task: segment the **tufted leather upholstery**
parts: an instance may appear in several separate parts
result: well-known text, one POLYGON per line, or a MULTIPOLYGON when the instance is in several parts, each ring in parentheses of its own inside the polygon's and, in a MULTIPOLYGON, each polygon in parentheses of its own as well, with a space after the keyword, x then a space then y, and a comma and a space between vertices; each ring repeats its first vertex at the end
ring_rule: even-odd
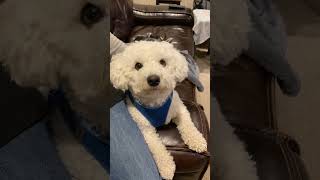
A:
MULTIPOLYGON (((116 23, 111 25, 111 32, 119 38, 127 42, 131 42, 140 36, 145 36, 150 35, 161 39, 170 41, 178 50, 188 50, 191 55, 194 55, 194 46, 192 29, 193 21, 193 17, 191 11, 188 9, 177 10, 168 8, 168 6, 132 6, 132 2, 129 0, 113 0, 111 7, 122 7, 117 9, 111 8, 111 23, 116 23), (126 30, 126 36, 123 36, 122 29, 126 30), (131 17, 133 11, 134 18, 131 17), (127 26, 124 22, 128 22, 127 26), (115 17, 112 15, 118 15, 115 17)), ((210 157, 209 153, 207 152, 199 154, 189 150, 182 140, 174 124, 169 124, 169 125, 159 128, 158 131, 162 140, 173 156, 177 166, 176 173, 174 177, 175 180, 194 180, 201 179, 208 166, 210 157)), ((195 86, 187 80, 177 85, 176 89, 184 103, 190 112, 193 121, 195 125, 208 141, 209 133, 208 123, 202 107, 201 105, 197 104, 195 96, 195 86)))
POLYGON ((142 35, 151 34, 164 40, 170 40, 171 44, 172 42, 176 48, 180 50, 188 50, 189 54, 194 55, 194 49, 193 38, 192 40, 193 34, 192 29, 188 26, 168 25, 158 26, 160 25, 138 25, 140 26, 135 26, 132 31, 130 37, 130 41, 134 40, 137 36, 142 35))
POLYGON ((153 5, 136 5, 133 7, 133 11, 135 19, 135 23, 137 24, 141 24, 145 25, 149 24, 166 25, 185 25, 192 26, 194 22, 191 9, 175 9, 169 6, 165 5, 151 6, 153 5))

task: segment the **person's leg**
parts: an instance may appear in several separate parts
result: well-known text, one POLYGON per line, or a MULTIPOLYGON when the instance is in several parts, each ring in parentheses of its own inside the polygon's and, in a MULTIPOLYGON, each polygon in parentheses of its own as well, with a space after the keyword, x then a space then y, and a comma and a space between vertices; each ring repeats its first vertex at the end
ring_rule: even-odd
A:
POLYGON ((124 102, 122 101, 117 104, 111 108, 110 113, 110 179, 115 180, 161 180, 157 167, 145 141, 140 131, 134 121, 132 120, 130 115, 124 102))
POLYGON ((60 159, 54 146, 48 134, 48 131, 45 122, 40 122, 24 132, 15 138, 6 145, 0 148, 0 179, 3 180, 71 180, 71 178, 60 159))

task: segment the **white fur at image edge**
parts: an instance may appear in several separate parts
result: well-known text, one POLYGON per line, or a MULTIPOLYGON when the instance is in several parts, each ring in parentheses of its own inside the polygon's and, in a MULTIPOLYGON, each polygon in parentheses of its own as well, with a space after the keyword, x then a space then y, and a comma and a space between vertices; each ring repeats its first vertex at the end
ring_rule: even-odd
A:
MULTIPOLYGON (((83 101, 98 94, 107 82, 104 75, 106 68, 106 45, 105 38, 101 37, 106 33, 105 29, 106 17, 89 28, 80 22, 80 13, 82 9, 88 2, 87 0, 31 0, 27 1, 21 0, 5 0, 0 5, 0 63, 3 63, 9 71, 12 79, 18 84, 22 86, 33 87, 40 89, 53 89, 61 86, 66 90, 68 95, 83 101)), ((92 0, 90 2, 105 11, 105 0, 92 0)))
POLYGON ((106 52, 107 43, 105 37, 107 34, 105 26, 107 22, 106 16, 102 17, 100 21, 88 27, 83 24, 80 19, 82 10, 89 2, 104 11, 106 6, 105 0, 37 0, 5 0, 0 2, 0 62, 10 74, 11 79, 21 86, 37 88, 46 98, 49 90, 59 88, 63 89, 70 104, 76 112, 93 121, 99 122, 104 122, 107 113, 103 107, 111 101, 108 92, 112 90, 106 86, 110 83, 107 75, 106 52))
POLYGON ((258 180, 258 178, 255 163, 256 162, 252 161, 243 143, 234 133, 234 129, 227 122, 223 117, 222 113, 217 102, 215 98, 210 98, 212 99, 210 107, 211 107, 211 114, 215 113, 215 119, 212 123, 213 128, 212 143, 213 141, 212 149, 212 153, 214 166, 214 179, 221 180, 258 180))

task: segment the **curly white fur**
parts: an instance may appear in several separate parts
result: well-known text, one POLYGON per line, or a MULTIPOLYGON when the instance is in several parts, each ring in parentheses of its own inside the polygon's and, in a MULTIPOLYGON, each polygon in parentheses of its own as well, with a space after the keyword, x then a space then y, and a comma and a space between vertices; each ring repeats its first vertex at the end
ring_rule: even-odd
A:
MULTIPOLYGON (((124 90, 130 90, 134 97, 147 106, 156 107, 160 105, 168 98, 172 91, 174 90, 172 101, 165 124, 168 124, 171 120, 175 123, 182 138, 189 148, 197 152, 203 152, 207 150, 207 144, 205 139, 192 122, 189 112, 179 97, 178 93, 174 91, 176 84, 187 78, 188 65, 183 55, 168 42, 159 42, 141 41, 130 44, 122 53, 115 55, 112 59, 110 67, 110 75, 111 81, 116 88, 124 90), (151 75, 158 75, 160 78, 160 84, 155 88, 148 85, 147 77, 151 75), (135 69, 135 64, 139 62, 144 66, 140 70, 135 69), (167 63, 164 67, 160 63, 161 58, 167 63)), ((145 139, 157 165, 161 176, 165 179, 173 179, 176 166, 171 155, 161 141, 154 127, 150 123, 135 107, 127 97, 127 103, 128 109, 133 119, 137 124, 145 139)))
POLYGON ((213 3, 213 13, 214 13, 212 22, 213 32, 213 39, 214 45, 212 46, 213 52, 217 57, 215 61, 221 64, 225 65, 231 62, 235 58, 239 56, 242 52, 248 48, 248 33, 250 29, 250 19, 248 9, 247 0, 214 0, 213 3))
POLYGON ((212 124, 214 128, 213 133, 212 140, 213 144, 212 147, 214 163, 214 179, 221 180, 258 180, 257 172, 256 168, 255 163, 251 158, 246 150, 244 143, 234 134, 234 130, 222 116, 223 116, 219 108, 219 106, 215 98, 212 98, 211 107, 211 111, 214 115, 215 119, 212 124))
POLYGON ((30 0, 26 1, 22 0, 5 0, 0 2, 0 64, 4 64, 10 73, 11 77, 18 85, 38 88, 45 98, 49 90, 59 87, 63 89, 73 109, 77 112, 82 114, 91 121, 95 121, 101 127, 102 132, 106 132, 105 116, 108 115, 104 107, 109 102, 108 86, 109 80, 106 74, 107 70, 106 51, 107 45, 105 37, 109 32, 106 31, 107 16, 105 0, 30 0), (106 15, 93 25, 89 27, 85 25, 81 22, 81 11, 88 2, 100 9, 106 15))
POLYGON ((18 84, 24 86, 36 87, 40 89, 50 89, 62 86, 70 95, 82 100, 96 95, 106 83, 104 74, 106 70, 105 60, 106 54, 106 43, 103 37, 107 35, 105 30, 106 18, 100 19, 102 20, 89 28, 81 23, 80 18, 80 12, 84 5, 89 2, 99 7, 104 11, 106 2, 103 0, 31 0, 27 1, 22 0, 6 0, 0 4, 0 63, 3 63, 9 69, 12 79, 18 84))

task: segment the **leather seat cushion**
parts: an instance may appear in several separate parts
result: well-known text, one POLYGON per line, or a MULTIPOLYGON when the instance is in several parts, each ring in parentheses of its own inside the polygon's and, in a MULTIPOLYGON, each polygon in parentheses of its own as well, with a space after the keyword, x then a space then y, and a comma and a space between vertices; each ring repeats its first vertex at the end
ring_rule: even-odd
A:
MULTIPOLYGON (((184 100, 183 102, 186 106, 189 111, 193 122, 197 128, 203 135, 206 140, 208 140, 209 131, 207 119, 206 118, 203 110, 200 105, 196 104, 195 102, 187 101, 184 100)), ((165 145, 169 147, 184 148, 188 149, 187 147, 182 140, 180 135, 175 125, 176 124, 171 123, 167 125, 159 128, 158 132, 160 135, 160 137, 165 145)))
POLYGON ((174 176, 174 180, 197 180, 202 178, 208 167, 210 157, 209 156, 205 154, 201 154, 190 152, 187 153, 181 150, 175 150, 168 148, 170 152, 173 156, 177 166, 176 171, 174 176))

